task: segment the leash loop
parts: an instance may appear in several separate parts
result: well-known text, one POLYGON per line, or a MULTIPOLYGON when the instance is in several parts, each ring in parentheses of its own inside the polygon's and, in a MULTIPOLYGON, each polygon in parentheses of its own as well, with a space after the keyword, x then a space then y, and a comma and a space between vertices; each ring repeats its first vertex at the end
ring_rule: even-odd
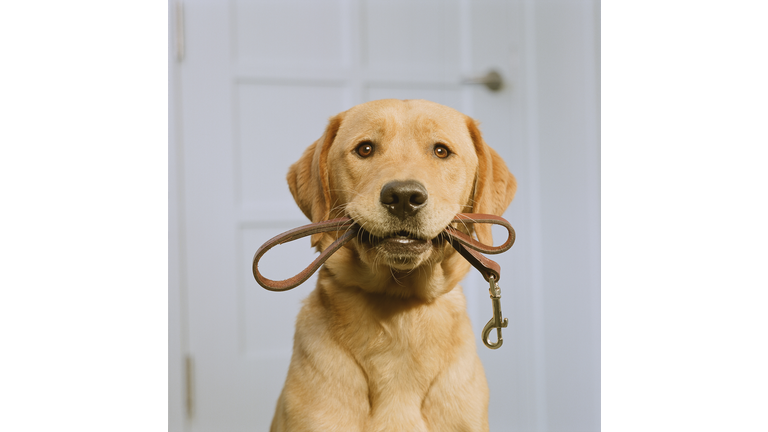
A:
MULTIPOLYGON (((305 225, 288 231, 274 237, 263 244, 254 255, 252 269, 255 280, 264 288, 271 291, 284 291, 294 288, 304 282, 315 273, 330 256, 356 235, 360 228, 348 216, 321 222, 305 225), (276 281, 266 278, 259 272, 258 263, 262 256, 273 247, 314 234, 336 231, 345 231, 343 235, 338 238, 313 261, 310 265, 297 275, 281 281, 276 281)), ((508 239, 501 246, 486 245, 473 239, 468 235, 451 226, 447 227, 442 234, 459 253, 481 272, 487 282, 492 276, 497 282, 500 278, 500 266, 480 253, 497 254, 507 251, 515 242, 515 232, 509 222, 498 216, 486 214, 457 214, 451 222, 464 224, 487 223, 500 225, 506 228, 508 232, 508 239)))
POLYGON ((455 216, 451 223, 471 224, 482 223, 500 225, 507 229, 508 237, 506 241, 501 245, 497 247, 486 245, 473 239, 468 235, 451 226, 447 227, 445 231, 452 239, 457 241, 463 245, 479 252, 490 254, 500 254, 510 249, 515 242, 516 236, 514 229, 507 220, 499 216, 484 214, 470 214, 460 213, 455 216))
POLYGON ((274 237, 263 244, 254 255, 252 267, 254 278, 264 288, 271 291, 286 291, 294 288, 304 282, 315 273, 328 257, 335 252, 356 235, 358 231, 353 220, 349 218, 338 218, 296 228, 274 237), (258 265, 259 259, 272 247, 314 234, 334 231, 346 231, 342 235, 320 254, 310 265, 297 275, 282 281, 276 281, 268 279, 259 272, 258 265))

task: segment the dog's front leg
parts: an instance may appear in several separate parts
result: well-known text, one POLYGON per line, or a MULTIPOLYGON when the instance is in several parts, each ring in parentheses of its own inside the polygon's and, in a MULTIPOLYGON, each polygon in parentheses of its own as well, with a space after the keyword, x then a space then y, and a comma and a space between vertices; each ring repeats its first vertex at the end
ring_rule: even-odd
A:
POLYGON ((368 386, 365 375, 350 354, 339 345, 331 335, 330 331, 331 325, 324 309, 318 302, 317 292, 312 294, 308 299, 301 311, 297 322, 293 354, 285 386, 278 402, 271 430, 273 432, 335 431, 342 432, 360 432, 364 430, 370 413, 368 386))
POLYGON ((422 413, 431 431, 472 431, 485 432, 489 431, 488 418, 489 392, 483 367, 477 354, 473 339, 470 333, 471 329, 467 329, 464 341, 465 345, 460 351, 460 355, 437 377, 428 392, 422 407, 422 413))

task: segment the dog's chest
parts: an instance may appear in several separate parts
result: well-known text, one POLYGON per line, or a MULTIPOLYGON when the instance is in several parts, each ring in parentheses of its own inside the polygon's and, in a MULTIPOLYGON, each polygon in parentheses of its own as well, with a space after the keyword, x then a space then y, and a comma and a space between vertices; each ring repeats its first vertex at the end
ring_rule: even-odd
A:
POLYGON ((456 326, 455 319, 445 305, 432 305, 404 308, 395 313, 375 314, 359 314, 352 325, 346 327, 345 338, 351 353, 365 373, 368 383, 372 405, 392 399, 404 402, 409 400, 420 403, 435 378, 453 356, 450 330, 456 326))

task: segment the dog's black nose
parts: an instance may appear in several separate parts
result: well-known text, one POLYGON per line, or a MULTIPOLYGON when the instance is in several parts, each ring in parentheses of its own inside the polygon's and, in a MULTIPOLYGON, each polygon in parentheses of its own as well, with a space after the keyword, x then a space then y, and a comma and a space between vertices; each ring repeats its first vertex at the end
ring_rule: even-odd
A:
POLYGON ((380 193, 380 203, 392 214, 403 220, 417 213, 421 208, 425 206, 428 196, 427 190, 420 182, 413 180, 405 181, 392 181, 385 184, 380 193))

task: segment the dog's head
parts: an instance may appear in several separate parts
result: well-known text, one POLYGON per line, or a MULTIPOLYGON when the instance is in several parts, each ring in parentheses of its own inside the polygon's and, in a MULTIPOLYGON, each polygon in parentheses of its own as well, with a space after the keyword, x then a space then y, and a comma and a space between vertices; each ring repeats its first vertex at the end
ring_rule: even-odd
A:
MULTIPOLYGON (((306 216, 314 222, 345 216, 352 218, 363 230, 352 244, 360 264, 374 270, 379 267, 389 267, 387 274, 411 271, 422 266, 433 266, 445 257, 447 249, 440 234, 457 213, 484 213, 502 215, 514 196, 516 188, 515 179, 497 153, 484 142, 474 120, 448 107, 422 100, 380 100, 359 105, 332 118, 321 138, 310 146, 289 170, 288 183, 295 200, 306 216)), ((488 244, 492 243, 490 226, 477 226, 477 239, 488 244)), ((325 248, 331 236, 317 234, 312 239, 313 246, 325 248)))

